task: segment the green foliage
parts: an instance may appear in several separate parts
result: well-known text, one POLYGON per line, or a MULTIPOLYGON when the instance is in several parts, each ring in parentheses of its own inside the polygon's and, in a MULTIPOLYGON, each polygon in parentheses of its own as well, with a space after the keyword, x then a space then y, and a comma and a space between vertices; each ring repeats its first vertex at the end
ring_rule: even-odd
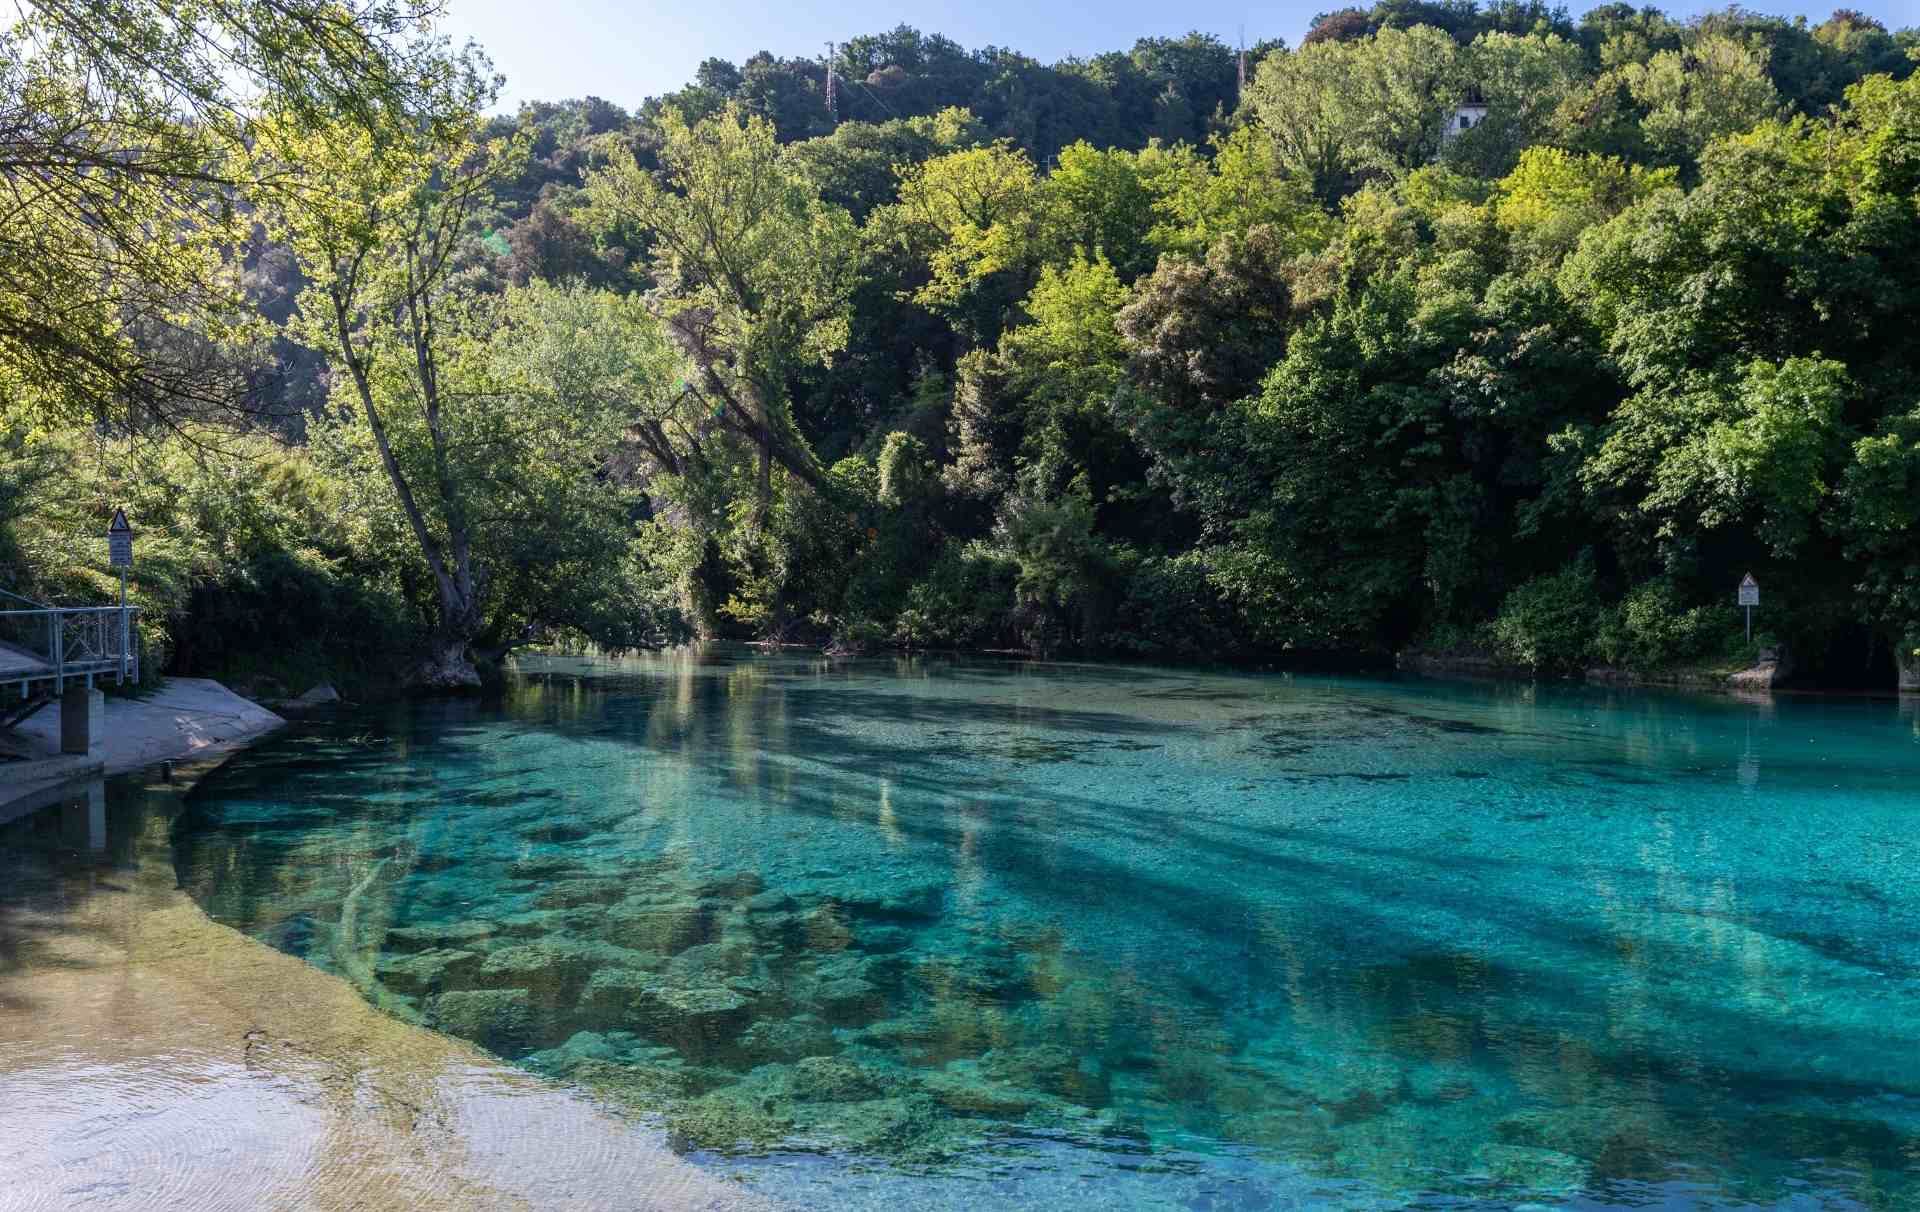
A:
POLYGON ((894 625, 894 637, 910 646, 983 647, 1006 643, 1010 638, 1010 605, 1019 571, 1016 562, 990 545, 978 541, 949 544, 923 576, 913 583, 894 625))
POLYGON ((1495 177, 1510 170, 1526 150, 1557 138, 1577 123, 1572 113, 1586 85, 1586 58, 1578 45, 1560 35, 1490 31, 1477 37, 1467 49, 1467 71, 1487 112, 1469 129, 1455 132, 1445 147, 1445 159, 1485 177, 1495 177))
POLYGON ((1108 643, 1118 651, 1136 655, 1193 659, 1216 659, 1236 653, 1244 647, 1244 626, 1216 584, 1213 560, 1205 550, 1191 550, 1170 556, 1143 553, 1131 547, 1112 552, 1113 569, 1126 585, 1107 627, 1108 643))
POLYGON ((1323 245, 1332 232, 1332 221, 1311 195, 1306 181, 1282 171, 1274 141, 1253 125, 1243 125, 1224 136, 1215 136, 1210 159, 1193 148, 1152 149, 1140 157, 1155 194, 1153 205, 1158 219, 1151 233, 1152 244, 1160 251, 1198 260, 1222 240, 1243 240, 1256 228, 1264 229, 1290 252, 1303 252, 1323 245))
POLYGON ((1151 267, 1153 256, 1148 237, 1153 224, 1154 197, 1139 158, 1123 150, 1099 150, 1084 141, 1065 147, 1045 179, 1039 204, 1040 239, 1048 246, 1054 260, 1067 256, 1099 258, 1115 268, 1119 278, 1129 281, 1151 267))
POLYGON ((386 657, 414 642, 416 625, 400 593, 396 570, 382 559, 366 527, 344 507, 346 488, 304 451, 261 436, 238 437, 199 430, 161 441, 90 440, 77 435, 29 443, 18 434, 0 445, 0 583, 14 592, 61 604, 95 604, 113 600, 118 579, 108 566, 104 530, 113 508, 125 508, 136 527, 136 564, 131 579, 131 602, 140 607, 144 661, 151 670, 227 677, 269 674, 297 693, 322 680, 383 682, 386 657))
POLYGON ((1515 251, 1534 264, 1553 265, 1572 251, 1586 231, 1674 183, 1673 170, 1649 170, 1615 158, 1570 153, 1555 147, 1537 146, 1523 151, 1514 170, 1497 184, 1496 221, 1514 242, 1515 251))
POLYGON ((955 107, 928 116, 890 119, 879 123, 848 122, 828 134, 792 145, 791 153, 795 163, 826 202, 845 208, 858 220, 864 220, 875 208, 896 202, 901 170, 943 154, 976 146, 986 141, 980 125, 969 111, 955 107))
POLYGON ((1061 401, 1062 408, 1099 408, 1120 381, 1123 347, 1114 317, 1129 296, 1113 267, 1102 254, 1090 260, 1076 260, 1065 267, 1045 266, 1023 306, 1031 322, 1010 331, 1002 341, 1002 354, 1017 375, 1032 383, 1032 392, 1061 401))
POLYGON ((1317 197, 1330 201, 1344 192, 1352 180, 1372 175, 1400 177, 1432 161, 1442 148, 1450 121, 1473 79, 1467 56, 1450 36, 1430 26, 1416 25, 1408 29, 1387 27, 1365 40, 1312 42, 1295 51, 1275 54, 1263 62, 1250 89, 1250 102, 1272 139, 1282 168, 1307 182, 1317 197))
POLYGON ((1060 488, 1052 488, 1053 469, 1036 465, 1025 472, 1017 489, 1004 500, 992 531, 991 548, 1013 567, 1013 619, 1021 642, 1030 650, 1044 655, 1067 645, 1083 643, 1096 624, 1102 603, 1100 577, 1104 553, 1094 531, 1094 507, 1084 473, 1060 488))
POLYGON ((1709 35, 1695 39, 1684 49, 1662 51, 1645 62, 1622 70, 1625 86, 1636 102, 1646 110, 1640 127, 1647 146, 1669 164, 1682 164, 1697 158, 1710 141, 1745 130, 1774 115, 1779 109, 1778 95, 1765 69, 1765 54, 1726 36, 1709 35))
POLYGON ((1570 673, 1581 669, 1593 654, 1600 615, 1595 576, 1591 560, 1584 556, 1556 572, 1535 577, 1516 587, 1504 598, 1489 630, 1497 650, 1509 660, 1540 673, 1570 673))
POLYGON ((927 263, 927 281, 908 295, 915 302, 948 316, 957 327, 983 341, 997 335, 998 323, 1010 299, 1023 292, 1032 269, 1038 238, 1038 211, 1042 201, 1035 167, 1024 152, 1005 142, 954 152, 900 170, 899 201, 875 214, 868 226, 871 241, 893 245, 927 263))
POLYGON ((1645 669, 1730 655, 1723 590, 1752 567, 1779 593, 1768 623, 1805 653, 1863 626, 1892 641, 1920 633, 1920 331, 1920 88, 1903 34, 1843 12, 1816 26, 1731 9, 1688 21, 1612 4, 1575 24, 1542 4, 1382 3, 1323 16, 1300 47, 1256 46, 1243 106, 1233 51, 1206 35, 1160 40, 1053 66, 900 28, 845 44, 838 122, 819 103, 825 66, 810 59, 707 60, 687 88, 628 113, 594 97, 483 119, 494 86, 481 61, 419 37, 402 9, 124 7, 125 44, 91 39, 67 6, 3 34, 8 112, 47 116, 12 133, 14 163, 57 150, 60 188, 19 181, 19 209, 0 225, 0 416, 0 555, 22 584, 97 597, 108 583, 46 536, 86 532, 113 502, 161 522, 143 592, 181 667, 259 663, 281 598, 313 604, 297 663, 353 665, 377 647, 419 644, 452 665, 540 637, 627 646, 698 634, 1210 657, 1457 641, 1554 673, 1598 659, 1645 669), (267 431, 200 426, 245 397, 293 407, 267 431), (124 432, 169 453, 139 478, 114 467, 124 432), (358 67, 292 35, 304 28, 366 38, 358 67), (184 73, 185 114, 129 55, 184 73), (232 44, 240 76, 209 74, 200 46, 232 44), (258 90, 239 126, 217 112, 243 78, 258 90))
POLYGON ((893 431, 886 436, 877 464, 877 499, 880 504, 894 509, 913 509, 921 507, 938 491, 938 468, 923 442, 901 431, 893 431))
POLYGON ((1733 613, 1722 607, 1688 605, 1685 597, 1669 579, 1659 578, 1635 587, 1620 602, 1601 613, 1593 641, 1593 653, 1607 665, 1638 670, 1657 670, 1723 654, 1730 641, 1738 641, 1741 635, 1732 624, 1733 613))
POLYGON ((243 293, 237 251, 250 243, 247 205, 263 192, 296 206, 307 200, 302 183, 256 155, 263 121, 365 137, 390 126, 434 119, 443 109, 450 81, 486 75, 486 62, 473 50, 454 55, 432 37, 423 10, 410 3, 379 0, 344 7, 326 0, 239 0, 217 4, 178 4, 147 0, 65 0, 21 6, 0 33, 0 161, 6 165, 8 205, 0 224, 0 422, 52 427, 106 419, 128 428, 165 418, 183 422, 247 412, 254 403, 249 373, 262 356, 266 330, 243 293))
POLYGON ((1593 491, 1644 492, 1636 507, 1671 535, 1747 524, 1777 560, 1795 557, 1813 533, 1817 514, 1847 443, 1842 411, 1851 389, 1843 366, 1828 359, 1791 359, 1779 366, 1755 361, 1730 382, 1703 380, 1676 399, 1664 392, 1642 391, 1621 405, 1606 440, 1584 473, 1593 491))
POLYGON ((1863 578, 1860 587, 1877 616, 1887 620, 1897 638, 1920 633, 1920 408, 1884 417, 1876 434, 1856 440, 1839 492, 1843 510, 1838 527, 1845 538, 1847 556, 1861 564, 1863 578))
MULTIPOLYGON (((633 225, 650 233, 654 306, 686 361, 686 375, 640 443, 690 519, 717 540, 740 592, 722 602, 720 613, 769 634, 783 633, 789 622, 790 585, 832 541, 802 520, 816 505, 798 483, 831 500, 837 492, 796 423, 792 398, 792 377, 830 362, 849 339, 849 306, 862 258, 851 216, 820 198, 816 185, 777 142, 773 125, 732 105, 691 125, 671 112, 660 119, 659 174, 647 171, 630 151, 589 176, 587 190, 603 226, 633 225), (752 458, 751 489, 739 492, 740 458, 752 458), (707 414, 695 423, 686 408, 707 414), (776 485, 774 464, 786 474, 776 485)), ((687 601, 714 601, 712 592, 687 593, 687 601)))

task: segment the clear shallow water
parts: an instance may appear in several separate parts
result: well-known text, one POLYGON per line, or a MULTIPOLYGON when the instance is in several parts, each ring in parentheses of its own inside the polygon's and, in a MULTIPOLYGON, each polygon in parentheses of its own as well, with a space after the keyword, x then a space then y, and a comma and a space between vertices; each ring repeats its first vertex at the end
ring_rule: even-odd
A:
POLYGON ((1920 725, 1911 702, 1782 699, 1767 704, 1588 691, 933 660, 837 662, 722 651, 617 662, 535 661, 503 705, 419 705, 313 725, 239 757, 198 789, 174 836, 180 881, 212 916, 345 977, 383 1008, 480 1041, 507 1057, 662 1119, 689 1153, 802 1205, 935 1207, 1920 1207, 1920 725))

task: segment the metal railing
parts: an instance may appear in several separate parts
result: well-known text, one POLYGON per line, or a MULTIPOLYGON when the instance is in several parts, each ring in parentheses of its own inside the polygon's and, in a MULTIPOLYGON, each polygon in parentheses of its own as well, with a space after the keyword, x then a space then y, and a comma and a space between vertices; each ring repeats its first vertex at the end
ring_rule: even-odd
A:
MULTIPOLYGON (((50 682, 57 695, 69 680, 111 676, 118 682, 139 681, 139 645, 136 607, 54 607, 33 603, 31 609, 0 609, 0 687, 19 685, 22 697, 29 695, 35 683, 50 682)), ((0 591, 9 600, 26 601, 17 595, 0 591)))

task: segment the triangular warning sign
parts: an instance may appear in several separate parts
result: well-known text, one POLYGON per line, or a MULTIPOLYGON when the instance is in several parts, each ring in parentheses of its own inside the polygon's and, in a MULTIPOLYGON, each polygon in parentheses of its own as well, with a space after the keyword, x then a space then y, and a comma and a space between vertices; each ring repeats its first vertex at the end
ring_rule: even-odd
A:
POLYGON ((109 528, 109 533, 131 533, 131 527, 122 508, 117 508, 109 528))
POLYGON ((1740 588, 1758 588, 1757 582, 1751 573, 1747 573, 1740 584, 1740 588))

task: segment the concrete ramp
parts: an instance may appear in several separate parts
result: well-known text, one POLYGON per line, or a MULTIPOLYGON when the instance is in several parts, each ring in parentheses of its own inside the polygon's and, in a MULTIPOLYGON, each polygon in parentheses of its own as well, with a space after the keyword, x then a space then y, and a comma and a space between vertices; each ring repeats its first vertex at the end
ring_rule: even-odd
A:
MULTIPOLYGON (((284 724, 282 717, 236 694, 213 679, 168 678, 160 691, 142 698, 108 698, 100 749, 93 755, 104 759, 108 773, 118 773, 167 759, 192 760, 284 724)), ((22 724, 17 731, 35 737, 57 752, 59 741, 58 712, 46 711, 22 724)))
POLYGON ((14 737, 28 749, 37 749, 52 764, 42 765, 34 761, 0 761, 0 806, 41 788, 46 781, 68 782, 75 778, 101 774, 114 775, 166 760, 191 761, 210 758, 285 723, 280 716, 238 695, 211 679, 171 678, 160 691, 142 698, 108 697, 99 741, 85 757, 59 757, 60 723, 58 710, 43 711, 16 727, 14 737))

